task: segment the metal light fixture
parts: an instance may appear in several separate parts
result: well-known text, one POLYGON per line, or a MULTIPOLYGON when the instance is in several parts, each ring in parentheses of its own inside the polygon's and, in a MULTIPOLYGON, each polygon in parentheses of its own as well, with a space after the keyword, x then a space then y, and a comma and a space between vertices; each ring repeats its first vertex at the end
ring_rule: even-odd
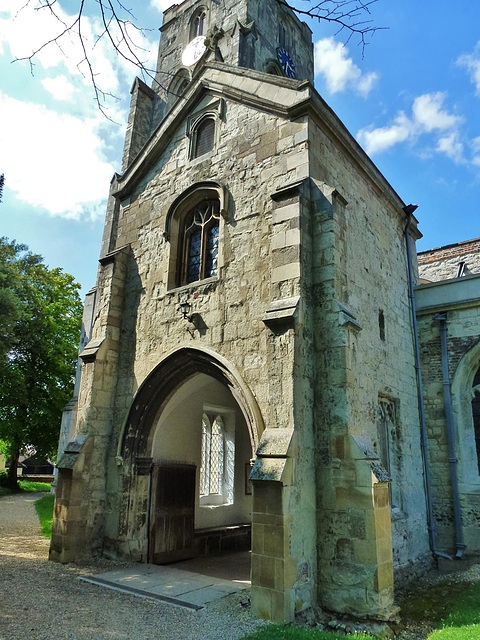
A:
POLYGON ((189 312, 192 306, 188 301, 189 300, 185 297, 180 301, 180 305, 178 309, 181 313, 184 320, 185 319, 189 321, 189 322, 193 322, 193 320, 192 315, 189 315, 189 312))

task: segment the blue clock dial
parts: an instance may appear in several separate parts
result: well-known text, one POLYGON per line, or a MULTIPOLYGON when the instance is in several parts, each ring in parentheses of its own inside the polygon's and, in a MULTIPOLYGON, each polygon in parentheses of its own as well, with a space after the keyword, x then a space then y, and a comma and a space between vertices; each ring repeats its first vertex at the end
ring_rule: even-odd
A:
POLYGON ((296 78, 296 71, 294 62, 289 54, 286 49, 282 48, 277 48, 277 56, 282 69, 287 77, 292 78, 296 78))

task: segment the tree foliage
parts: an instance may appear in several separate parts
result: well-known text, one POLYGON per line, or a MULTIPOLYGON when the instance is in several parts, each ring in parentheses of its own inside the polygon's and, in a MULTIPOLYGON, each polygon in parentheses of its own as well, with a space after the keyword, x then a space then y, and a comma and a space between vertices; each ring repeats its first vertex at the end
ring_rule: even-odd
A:
POLYGON ((78 350, 82 308, 79 292, 80 286, 71 275, 65 273, 59 268, 50 269, 44 264, 41 256, 29 252, 26 246, 1 237, 0 242, 0 438, 3 450, 10 459, 9 476, 9 486, 16 487, 16 469, 20 452, 27 446, 34 446, 38 454, 44 456, 53 456, 56 449, 62 411, 72 394, 78 350))

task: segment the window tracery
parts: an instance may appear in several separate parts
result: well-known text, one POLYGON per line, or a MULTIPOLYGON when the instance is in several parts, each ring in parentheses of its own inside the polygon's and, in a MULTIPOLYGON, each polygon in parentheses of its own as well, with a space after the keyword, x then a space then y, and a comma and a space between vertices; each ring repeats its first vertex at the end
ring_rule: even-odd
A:
POLYGON ((220 217, 218 200, 207 200, 195 206, 186 218, 184 229, 183 273, 181 284, 187 284, 207 278, 217 276, 218 272, 218 259, 219 225, 220 217))
POLYGON ((205 7, 200 7, 193 15, 191 19, 190 26, 190 41, 199 36, 205 36, 207 31, 207 11, 205 7))

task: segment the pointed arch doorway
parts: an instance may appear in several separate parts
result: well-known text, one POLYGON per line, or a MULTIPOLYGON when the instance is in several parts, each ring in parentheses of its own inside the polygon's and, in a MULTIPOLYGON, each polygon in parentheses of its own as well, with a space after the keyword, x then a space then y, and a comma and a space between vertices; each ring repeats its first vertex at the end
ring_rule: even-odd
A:
POLYGON ((149 561, 157 564, 233 550, 245 550, 250 544, 251 500, 247 475, 252 454, 252 447, 244 416, 229 389, 221 382, 203 373, 197 373, 184 382, 169 399, 156 422, 152 446, 152 477, 150 502, 149 561))
MULTIPOLYGON (((184 348, 167 357, 150 375, 139 390, 132 406, 123 436, 123 456, 131 473, 131 487, 141 486, 148 469, 148 483, 145 531, 147 539, 146 560, 151 563, 162 564, 190 558, 250 548, 252 497, 248 480, 251 459, 255 454, 263 424, 253 396, 231 364, 209 351, 184 348)), ((132 527, 142 514, 130 511, 132 527)))

